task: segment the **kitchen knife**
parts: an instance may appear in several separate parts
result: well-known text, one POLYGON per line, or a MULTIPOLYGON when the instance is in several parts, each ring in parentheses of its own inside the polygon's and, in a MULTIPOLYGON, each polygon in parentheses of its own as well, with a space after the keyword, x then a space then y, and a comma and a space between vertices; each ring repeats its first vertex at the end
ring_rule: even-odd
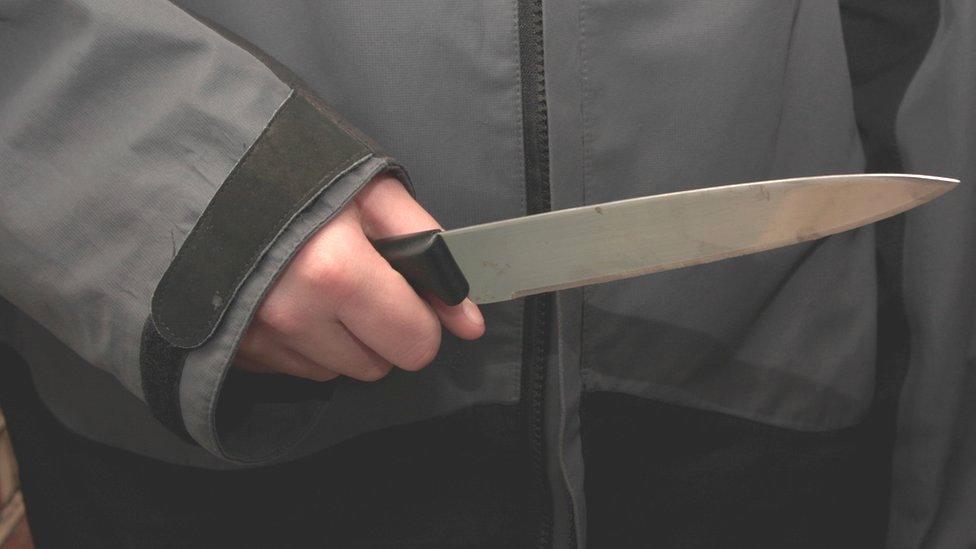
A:
POLYGON ((621 279, 725 259, 821 238, 887 218, 932 200, 957 186, 958 180, 930 176, 895 174, 857 174, 796 178, 713 187, 596 204, 443 231, 434 230, 375 241, 374 247, 422 294, 432 294, 453 306, 469 296, 475 303, 490 303, 556 290, 621 279))

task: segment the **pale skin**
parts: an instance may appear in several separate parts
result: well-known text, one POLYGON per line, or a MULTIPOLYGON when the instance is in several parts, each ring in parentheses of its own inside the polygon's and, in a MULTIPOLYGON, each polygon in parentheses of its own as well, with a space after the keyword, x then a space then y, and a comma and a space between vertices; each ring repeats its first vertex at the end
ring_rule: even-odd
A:
POLYGON ((234 362, 237 367, 257 373, 280 373, 318 381, 329 381, 342 375, 362 381, 378 381, 395 368, 418 372, 435 358, 441 342, 442 326, 459 338, 471 340, 481 337, 485 329, 484 319, 476 306, 469 299, 456 306, 449 306, 431 296, 422 297, 374 250, 370 240, 441 227, 436 220, 414 200, 399 181, 390 175, 380 175, 375 178, 332 220, 324 226, 302 247, 270 290, 258 310, 241 344, 234 362))

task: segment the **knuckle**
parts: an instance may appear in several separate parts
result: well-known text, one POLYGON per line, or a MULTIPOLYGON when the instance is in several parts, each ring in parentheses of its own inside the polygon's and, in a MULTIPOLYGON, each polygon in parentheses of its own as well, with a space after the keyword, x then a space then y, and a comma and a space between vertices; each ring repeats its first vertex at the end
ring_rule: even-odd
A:
POLYGON ((305 259, 300 266, 300 275, 305 282, 310 286, 317 287, 322 287, 330 285, 343 278, 343 273, 340 267, 340 261, 332 254, 317 254, 305 259))
POLYGON ((286 303, 275 301, 268 301, 257 311, 257 320, 275 333, 286 336, 294 336, 300 334, 304 328, 306 324, 299 309, 286 303))
POLYGON ((307 286, 320 293, 331 298, 336 301, 340 301, 357 291, 361 283, 360 278, 353 275, 353 271, 347 262, 331 254, 327 256, 323 256, 307 262, 302 269, 302 276, 307 286))

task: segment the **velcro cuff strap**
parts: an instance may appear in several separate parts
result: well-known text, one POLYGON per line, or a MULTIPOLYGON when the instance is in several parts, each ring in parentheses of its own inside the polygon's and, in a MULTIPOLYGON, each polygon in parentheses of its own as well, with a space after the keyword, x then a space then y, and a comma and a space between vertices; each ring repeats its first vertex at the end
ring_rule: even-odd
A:
POLYGON ((160 335, 173 346, 188 349, 200 346, 212 335, 242 283, 284 228, 324 190, 340 176, 369 158, 373 153, 363 139, 345 127, 334 114, 293 92, 211 200, 158 284, 152 299, 152 320, 160 335))

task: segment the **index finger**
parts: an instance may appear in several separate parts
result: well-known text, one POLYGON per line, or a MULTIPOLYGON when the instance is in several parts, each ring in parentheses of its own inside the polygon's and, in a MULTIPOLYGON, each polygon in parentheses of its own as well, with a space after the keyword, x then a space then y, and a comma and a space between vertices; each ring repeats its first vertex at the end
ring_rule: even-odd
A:
POLYGON ((401 182, 391 175, 380 175, 356 196, 356 203, 359 209, 363 231, 371 240, 441 228, 439 224, 410 194, 401 182))

